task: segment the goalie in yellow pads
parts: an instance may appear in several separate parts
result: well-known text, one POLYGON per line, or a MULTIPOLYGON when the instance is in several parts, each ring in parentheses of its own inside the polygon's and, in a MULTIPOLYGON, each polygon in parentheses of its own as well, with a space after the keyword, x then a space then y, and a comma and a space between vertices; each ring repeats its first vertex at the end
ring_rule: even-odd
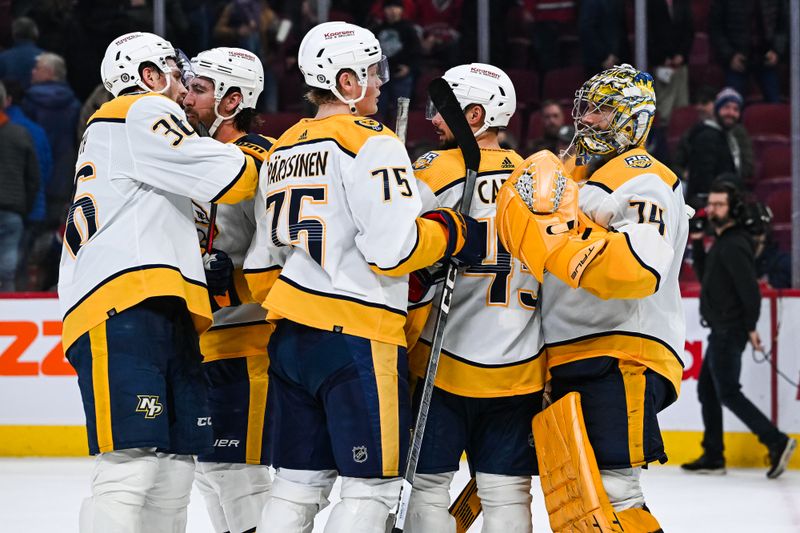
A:
POLYGON ((521 259, 542 283, 542 323, 553 398, 559 401, 534 419, 534 432, 545 499, 553 531, 660 531, 658 523, 647 511, 639 480, 642 467, 651 462, 666 460, 656 414, 677 399, 682 376, 681 354, 685 340, 685 325, 677 277, 688 232, 688 212, 678 178, 643 148, 656 109, 652 76, 624 64, 595 75, 577 91, 573 116, 575 120, 574 159, 567 162, 575 176, 581 175, 580 185, 571 179, 559 159, 549 152, 537 152, 518 167, 499 192, 497 203, 498 235, 509 252, 521 259), (568 490, 560 482, 562 476, 579 476, 579 488, 568 490))

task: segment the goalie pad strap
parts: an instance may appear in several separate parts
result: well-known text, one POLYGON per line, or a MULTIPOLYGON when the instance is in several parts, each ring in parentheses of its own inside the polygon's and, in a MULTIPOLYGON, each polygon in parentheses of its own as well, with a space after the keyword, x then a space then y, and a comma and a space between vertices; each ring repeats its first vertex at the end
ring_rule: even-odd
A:
POLYGON ((555 533, 579 532, 606 533, 653 533, 661 530, 655 518, 643 509, 632 509, 616 513, 610 503, 603 486, 593 449, 588 438, 580 404, 580 395, 572 391, 534 417, 532 426, 537 452, 541 482, 551 527, 555 533))

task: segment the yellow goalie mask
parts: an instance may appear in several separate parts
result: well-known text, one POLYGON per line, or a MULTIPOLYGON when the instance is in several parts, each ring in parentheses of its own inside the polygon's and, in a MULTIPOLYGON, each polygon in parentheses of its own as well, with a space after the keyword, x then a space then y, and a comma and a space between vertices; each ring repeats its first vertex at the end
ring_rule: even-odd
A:
POLYGON ((597 74, 584 83, 576 93, 572 115, 576 132, 572 142, 576 149, 577 165, 585 164, 590 156, 614 155, 644 144, 656 111, 656 102, 653 78, 646 72, 640 71, 626 63, 609 69, 597 74))

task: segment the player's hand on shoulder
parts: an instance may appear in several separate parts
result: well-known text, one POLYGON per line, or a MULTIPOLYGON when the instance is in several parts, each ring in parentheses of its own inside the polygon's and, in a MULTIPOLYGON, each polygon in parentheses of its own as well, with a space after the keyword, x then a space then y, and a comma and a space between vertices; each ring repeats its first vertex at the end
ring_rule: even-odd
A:
POLYGON ((471 217, 449 208, 440 208, 421 214, 423 218, 433 220, 441 224, 446 228, 448 240, 443 260, 448 262, 451 258, 458 266, 467 266, 481 263, 486 256, 486 241, 487 230, 485 225, 481 224, 471 217))
POLYGON ((578 232, 578 186, 569 176, 560 160, 551 151, 543 150, 530 156, 518 166, 501 188, 497 197, 497 211, 496 220, 499 237, 506 249, 514 256, 522 260, 538 279, 542 280, 545 262, 550 255, 564 245, 568 239, 578 232))

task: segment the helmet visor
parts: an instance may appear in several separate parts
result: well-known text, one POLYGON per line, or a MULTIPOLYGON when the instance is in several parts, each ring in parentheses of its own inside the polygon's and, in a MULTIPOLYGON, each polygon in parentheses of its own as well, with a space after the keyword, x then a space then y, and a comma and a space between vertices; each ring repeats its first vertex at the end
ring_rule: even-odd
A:
POLYGON ((376 75, 382 84, 386 84, 390 79, 390 71, 387 57, 384 54, 379 61, 375 64, 377 68, 376 71, 376 75))
POLYGON ((181 73, 181 82, 187 89, 191 82, 196 76, 189 58, 182 50, 175 48, 175 61, 181 73))

